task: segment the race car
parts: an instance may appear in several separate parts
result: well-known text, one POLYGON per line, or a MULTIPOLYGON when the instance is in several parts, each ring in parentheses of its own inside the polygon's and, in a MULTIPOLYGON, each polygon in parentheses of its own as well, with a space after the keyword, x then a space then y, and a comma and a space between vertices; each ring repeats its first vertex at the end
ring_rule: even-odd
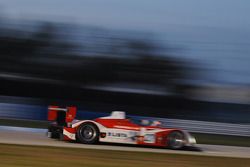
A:
POLYGON ((142 120, 140 123, 137 119, 137 122, 130 118, 126 118, 125 112, 121 111, 113 111, 110 116, 102 117, 97 118, 92 120, 79 120, 75 119, 76 115, 76 107, 71 107, 61 108, 57 106, 49 106, 48 119, 51 123, 48 128, 47 136, 51 138, 57 138, 61 140, 70 141, 75 141, 86 144, 94 144, 100 142, 118 143, 125 144, 132 144, 137 145, 152 146, 163 147, 173 149, 181 149, 186 146, 194 146, 196 142, 195 138, 186 131, 176 128, 177 129, 162 127, 161 126, 159 121, 152 121, 142 120))

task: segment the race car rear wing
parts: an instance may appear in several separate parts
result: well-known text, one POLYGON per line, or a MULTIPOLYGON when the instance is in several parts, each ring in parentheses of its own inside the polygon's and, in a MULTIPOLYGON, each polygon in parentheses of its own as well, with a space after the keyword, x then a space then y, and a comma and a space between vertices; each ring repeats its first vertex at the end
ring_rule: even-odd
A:
POLYGON ((51 121, 56 121, 59 125, 63 125, 65 123, 69 123, 73 121, 76 116, 76 107, 71 107, 61 108, 58 106, 49 106, 48 109, 48 120, 51 121))

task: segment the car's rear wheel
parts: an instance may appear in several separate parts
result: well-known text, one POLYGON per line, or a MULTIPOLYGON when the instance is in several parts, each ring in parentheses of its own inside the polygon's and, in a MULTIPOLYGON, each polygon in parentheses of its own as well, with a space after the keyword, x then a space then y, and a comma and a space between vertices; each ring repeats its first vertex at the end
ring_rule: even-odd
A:
POLYGON ((87 144, 93 144, 98 142, 99 138, 99 130, 97 126, 95 124, 91 123, 83 123, 77 130, 77 140, 82 143, 87 144))
POLYGON ((167 137, 167 143, 169 148, 172 149, 180 149, 184 147, 185 139, 185 137, 183 133, 179 131, 174 131, 170 133, 167 137))

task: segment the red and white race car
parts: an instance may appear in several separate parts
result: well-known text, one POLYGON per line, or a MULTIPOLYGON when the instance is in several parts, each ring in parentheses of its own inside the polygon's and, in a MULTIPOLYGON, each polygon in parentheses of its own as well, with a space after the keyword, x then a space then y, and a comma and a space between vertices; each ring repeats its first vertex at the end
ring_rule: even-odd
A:
POLYGON ((60 108, 57 106, 50 106, 48 114, 48 120, 52 121, 48 129, 48 137, 54 138, 58 138, 62 140, 74 141, 78 141, 85 144, 93 144, 99 142, 105 142, 116 143, 129 144, 151 146, 165 147, 173 149, 180 149, 186 146, 193 146, 196 142, 195 138, 191 136, 188 132, 180 129, 166 128, 159 126, 160 122, 156 121, 151 121, 143 120, 140 122, 135 123, 132 119, 126 118, 125 112, 119 111, 113 111, 110 116, 97 118, 93 120, 79 120, 75 119, 76 115, 76 107, 72 107, 60 108))

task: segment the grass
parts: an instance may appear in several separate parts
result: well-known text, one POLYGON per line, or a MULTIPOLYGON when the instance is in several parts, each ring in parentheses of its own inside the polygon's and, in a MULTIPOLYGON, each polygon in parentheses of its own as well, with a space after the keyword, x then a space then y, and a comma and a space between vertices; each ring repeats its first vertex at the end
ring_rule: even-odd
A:
MULTIPOLYGON (((209 144, 220 145, 239 146, 243 146, 250 147, 250 137, 242 137, 238 136, 222 135, 206 134, 196 133, 192 133, 192 134, 196 139, 198 144, 209 144)), ((48 126, 48 121, 41 121, 23 120, 18 120, 4 119, 0 119, 0 125, 15 126, 23 127, 42 128, 47 128, 48 126)))
POLYGON ((169 154, 154 153, 134 152, 112 151, 98 150, 70 148, 45 147, 33 146, 4 145, 0 145, 0 166, 9 167, 32 166, 41 167, 62 167, 66 166, 83 167, 150 167, 155 166, 160 167, 164 167, 168 166, 173 167, 217 167, 215 166, 224 167, 250 167, 250 159, 238 158, 215 157, 187 155, 169 154))

